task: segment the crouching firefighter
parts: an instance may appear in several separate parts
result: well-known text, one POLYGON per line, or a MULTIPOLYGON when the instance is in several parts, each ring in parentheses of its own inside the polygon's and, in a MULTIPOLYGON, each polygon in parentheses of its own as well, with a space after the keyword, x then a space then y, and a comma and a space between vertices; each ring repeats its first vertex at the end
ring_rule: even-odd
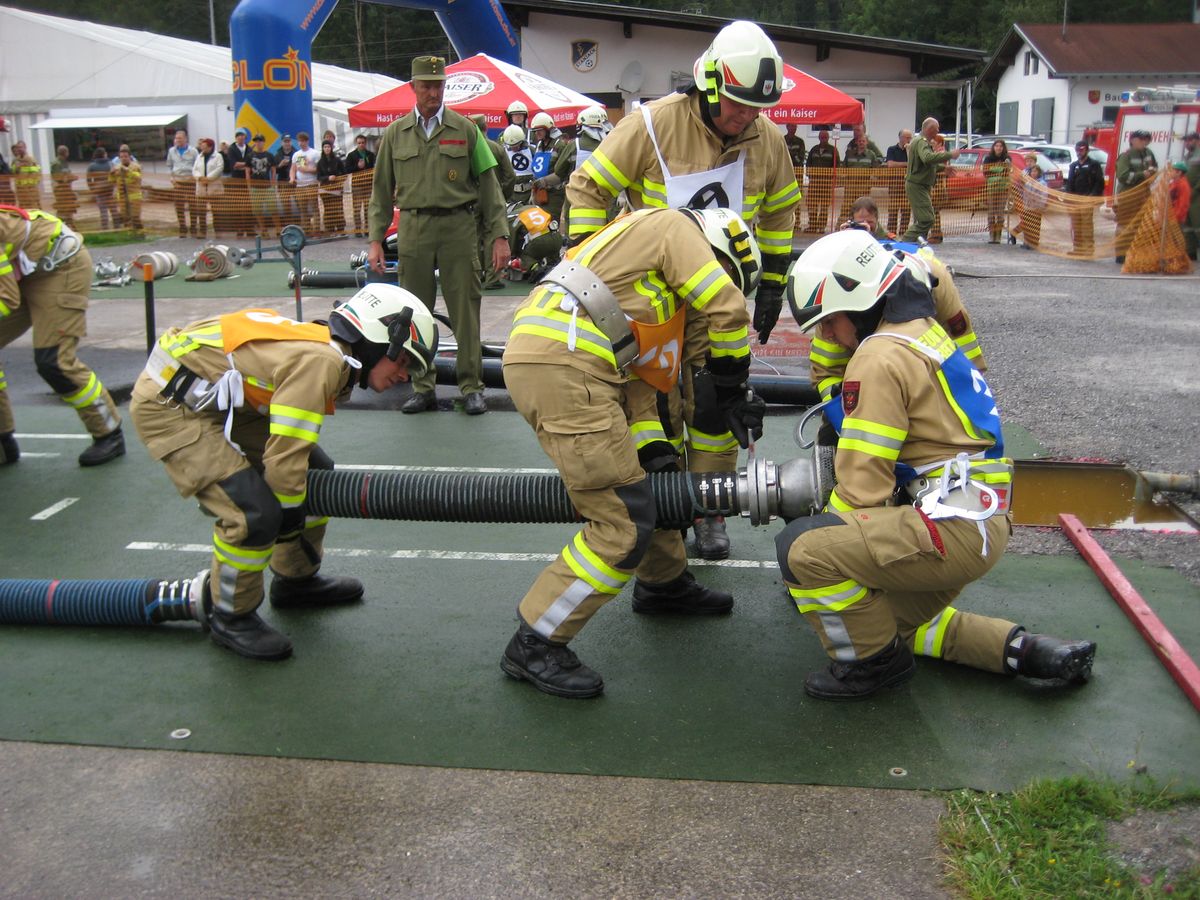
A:
MULTIPOLYGON (((86 311, 93 272, 92 262, 82 237, 49 212, 0 205, 0 349, 31 329, 36 371, 60 399, 73 408, 94 441, 78 457, 79 464, 86 467, 107 463, 126 453, 117 405, 96 374, 75 356, 79 340, 86 335, 86 311)), ((15 426, 4 373, 0 369, 0 465, 17 462, 20 451, 13 433, 15 426)))
POLYGON ((504 379, 515 404, 558 469, 583 526, 537 579, 518 606, 519 627, 501 657, 502 671, 547 693, 572 698, 593 697, 603 692, 602 676, 580 662, 568 645, 595 612, 634 579, 633 611, 645 614, 725 614, 733 608, 731 595, 699 585, 689 571, 681 531, 655 529, 655 504, 646 472, 678 468, 678 453, 670 437, 682 435, 681 407, 675 403, 673 422, 657 410, 657 392, 671 389, 679 377, 687 315, 702 313, 707 317, 708 368, 711 372, 715 400, 743 447, 761 434, 765 404, 745 389, 750 364, 746 294, 754 289, 761 271, 761 255, 747 224, 729 210, 646 209, 620 217, 573 248, 518 307, 504 357, 504 379))
POLYGON ((799 325, 850 351, 840 392, 827 409, 830 422, 840 430, 834 458, 836 484, 823 513, 790 521, 776 538, 779 565, 789 592, 823 644, 832 663, 805 678, 805 693, 824 700, 855 700, 907 681, 915 674, 914 654, 935 657, 993 672, 1082 683, 1090 675, 1096 644, 1032 634, 1016 623, 960 610, 950 605, 964 587, 987 573, 1003 555, 1011 533, 1010 508, 1013 465, 1003 454, 1000 418, 986 380, 936 320, 927 267, 913 256, 887 250, 865 232, 850 229, 819 239, 791 266, 785 294, 799 325))
POLYGON ((277 608, 311 607, 358 602, 364 594, 360 580, 320 574, 327 518, 305 516, 308 469, 333 469, 333 461, 317 446, 323 421, 350 392, 355 381, 379 393, 431 367, 438 336, 431 314, 415 296, 394 285, 370 284, 332 311, 327 322, 300 323, 267 309, 248 309, 170 329, 159 340, 133 390, 129 413, 151 456, 161 461, 182 497, 195 496, 204 510, 216 518, 206 602, 211 601, 209 624, 213 642, 251 659, 278 660, 292 654, 291 640, 264 622, 256 612, 264 597, 264 569, 273 569, 269 601, 277 608))

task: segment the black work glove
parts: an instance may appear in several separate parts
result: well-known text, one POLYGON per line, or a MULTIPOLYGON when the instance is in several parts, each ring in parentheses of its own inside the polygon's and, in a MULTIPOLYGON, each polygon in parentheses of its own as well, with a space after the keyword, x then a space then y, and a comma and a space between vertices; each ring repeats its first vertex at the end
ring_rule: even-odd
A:
POLYGON ((692 422, 695 428, 709 435, 718 435, 727 430, 724 414, 719 404, 712 374, 706 367, 692 368, 692 395, 693 407, 692 422))
POLYGON ((783 299, 783 286, 772 282, 763 282, 758 287, 754 303, 753 327, 758 334, 758 342, 762 345, 767 343, 770 334, 777 322, 781 311, 783 299))
POLYGON ((725 416, 726 422, 735 439, 742 448, 748 448, 751 442, 755 441, 762 436, 766 405, 765 401, 751 390, 745 382, 735 387, 715 385, 718 403, 725 416))

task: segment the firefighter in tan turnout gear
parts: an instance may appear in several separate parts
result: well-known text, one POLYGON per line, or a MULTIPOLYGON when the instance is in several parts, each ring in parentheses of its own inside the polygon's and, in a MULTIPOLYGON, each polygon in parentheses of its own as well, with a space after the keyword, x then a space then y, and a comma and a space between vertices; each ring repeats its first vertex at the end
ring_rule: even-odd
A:
POLYGON ((681 532, 655 529, 655 506, 646 472, 672 469, 677 456, 661 421, 654 420, 657 391, 675 385, 684 348, 685 319, 703 313, 706 324, 707 369, 714 383, 712 398, 743 447, 760 434, 765 404, 745 389, 749 366, 749 317, 744 294, 753 290, 761 272, 760 253, 746 224, 730 210, 658 210, 641 210, 619 218, 572 249, 518 308, 504 356, 504 377, 513 401, 558 469, 584 525, 534 583, 518 606, 519 627, 500 660, 503 671, 548 693, 566 697, 591 697, 603 692, 602 677, 579 661, 567 645, 594 613, 636 576, 632 608, 638 613, 721 614, 732 610, 731 595, 701 586, 689 572, 681 532))
MULTIPOLYGON (((694 65, 695 84, 684 91, 643 105, 638 112, 624 117, 568 181, 568 239, 575 243, 603 226, 611 201, 622 192, 632 208, 731 207, 751 224, 763 257, 763 276, 755 298, 753 323, 760 343, 765 344, 781 310, 784 279, 792 247, 794 212, 801 195, 786 143, 780 129, 759 113, 779 103, 783 79, 782 61, 774 45, 758 25, 738 20, 723 28, 694 65)), ((687 424, 687 469, 697 472, 733 472, 737 465, 738 446, 726 429, 715 433, 694 419, 692 374, 703 362, 704 346, 702 340, 689 342, 700 355, 684 361, 682 386, 687 424)), ((697 551, 703 558, 720 559, 729 555, 729 541, 722 519, 712 518, 695 522, 697 551)), ((688 324, 701 339, 706 327, 698 316, 688 324)))
POLYGON ((885 249, 868 233, 851 229, 817 240, 790 268, 787 296, 798 323, 851 352, 840 394, 829 419, 840 430, 834 460, 836 484, 823 513, 792 520, 775 539, 784 584, 819 637, 832 663, 805 678, 805 693, 821 699, 853 701, 907 681, 915 672, 914 654, 939 658, 998 673, 1079 683, 1089 677, 1096 644, 1029 633, 1016 623, 960 610, 951 605, 964 587, 986 574, 1002 556, 1009 539, 1013 462, 1004 456, 999 414, 984 378, 936 320, 927 268, 913 256, 885 249))
MULTIPOLYGON (((86 335, 86 313, 92 276, 92 261, 80 236, 49 212, 0 205, 0 349, 32 328, 34 360, 38 374, 63 401, 74 409, 94 441, 79 457, 80 466, 102 465, 124 454, 125 448, 120 417, 115 402, 96 374, 75 356, 79 340, 86 335)), ((0 465, 16 462, 20 452, 13 433, 15 425, 4 372, 0 369, 0 465)))
POLYGON ((431 314, 415 296, 394 285, 370 284, 332 311, 327 322, 299 323, 268 309, 249 309, 171 329, 160 338, 133 390, 129 413, 151 456, 161 461, 182 497, 195 497, 216 520, 207 593, 211 596, 210 628, 213 642, 252 659, 275 660, 291 655, 292 643, 262 620, 256 611, 264 597, 264 569, 274 571, 269 598, 275 607, 308 607, 354 602, 363 598, 359 580, 319 574, 327 518, 305 516, 308 469, 333 469, 333 463, 317 444, 325 416, 333 414, 335 401, 348 397, 355 381, 379 393, 431 367, 438 334, 431 314))

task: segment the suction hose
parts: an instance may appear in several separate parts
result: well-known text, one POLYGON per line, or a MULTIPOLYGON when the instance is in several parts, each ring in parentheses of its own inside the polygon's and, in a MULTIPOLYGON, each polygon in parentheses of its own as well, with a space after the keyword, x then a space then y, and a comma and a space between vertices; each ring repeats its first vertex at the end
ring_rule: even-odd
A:
POLYGON ((207 623, 208 605, 205 587, 209 574, 206 570, 191 578, 171 580, 42 580, 0 579, 0 624, 134 625, 139 626, 160 624, 164 622, 192 620, 207 623))

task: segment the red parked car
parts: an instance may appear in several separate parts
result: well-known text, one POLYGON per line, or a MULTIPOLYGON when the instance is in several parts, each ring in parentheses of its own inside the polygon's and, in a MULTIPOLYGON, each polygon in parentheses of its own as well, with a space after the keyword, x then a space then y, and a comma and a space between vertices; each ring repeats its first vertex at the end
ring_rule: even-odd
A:
MULTIPOLYGON (((945 188, 949 200, 957 205, 970 205, 982 208, 985 204, 985 177, 982 160, 989 153, 990 147, 962 149, 958 158, 950 161, 946 169, 945 188)), ((1059 166, 1042 154, 1037 153, 1037 163, 1042 168, 1048 188, 1059 191, 1063 184, 1063 173, 1059 166)), ((1027 155, 1037 151, 1027 150, 1009 150, 1014 171, 1024 171, 1027 155)))

